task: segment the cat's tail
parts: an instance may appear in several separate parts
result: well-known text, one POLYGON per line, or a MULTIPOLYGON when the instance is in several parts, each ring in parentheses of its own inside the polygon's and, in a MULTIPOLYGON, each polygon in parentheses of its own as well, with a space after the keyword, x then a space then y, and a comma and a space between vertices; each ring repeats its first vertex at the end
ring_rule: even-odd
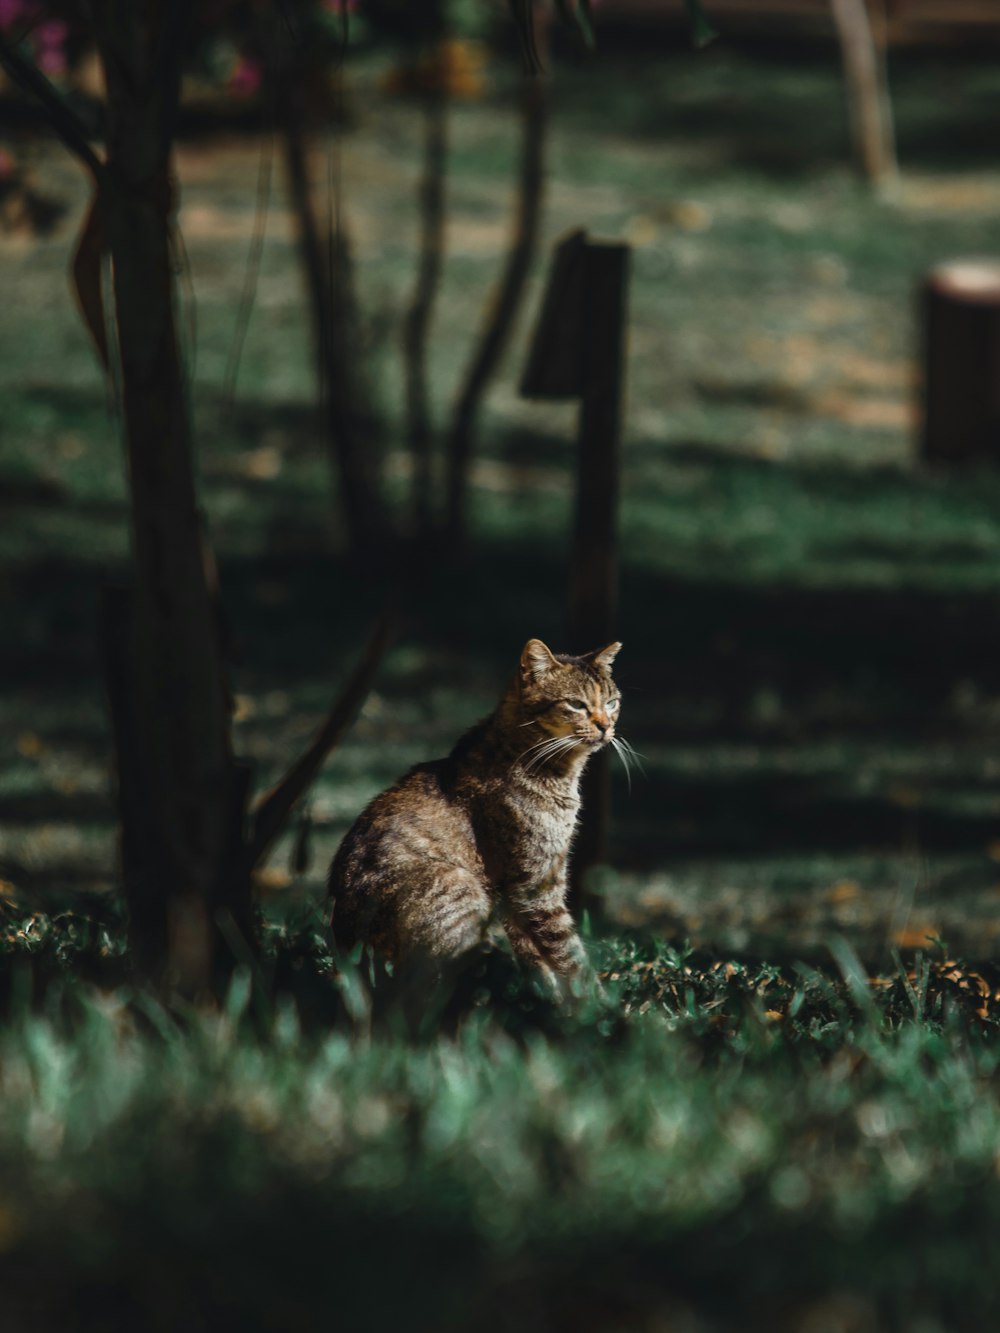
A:
POLYGON ((357 932, 351 919, 351 914, 346 908, 344 889, 341 872, 341 855, 339 851, 331 864, 327 882, 328 896, 329 924, 336 953, 342 956, 353 949, 357 941, 357 932))
POLYGON ((348 953, 355 947, 358 938, 347 913, 342 911, 338 912, 338 899, 335 895, 331 895, 329 903, 329 923, 334 945, 336 952, 342 956, 348 953))

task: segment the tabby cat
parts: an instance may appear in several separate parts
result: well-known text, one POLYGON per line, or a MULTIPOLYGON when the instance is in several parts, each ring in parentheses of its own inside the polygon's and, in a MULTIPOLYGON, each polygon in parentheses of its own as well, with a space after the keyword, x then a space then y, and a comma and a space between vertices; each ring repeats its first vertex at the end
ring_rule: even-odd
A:
POLYGON ((348 832, 332 863, 328 884, 334 900, 332 925, 339 948, 349 949, 360 940, 396 964, 416 959, 438 965, 477 946, 494 925, 503 927, 519 960, 537 969, 557 991, 584 970, 584 951, 566 904, 567 861, 580 807, 579 781, 588 758, 606 744, 625 745, 614 737, 621 699, 609 671, 621 646, 618 642, 583 656, 554 655, 539 639, 525 645, 517 671, 494 711, 464 735, 446 758, 420 764, 370 803, 348 832))

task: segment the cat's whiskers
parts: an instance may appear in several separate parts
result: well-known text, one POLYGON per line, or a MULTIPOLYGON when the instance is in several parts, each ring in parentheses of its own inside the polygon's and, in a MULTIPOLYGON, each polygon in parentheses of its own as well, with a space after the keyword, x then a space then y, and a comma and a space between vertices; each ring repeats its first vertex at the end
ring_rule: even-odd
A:
POLYGON ((571 748, 575 748, 580 741, 575 735, 549 737, 528 747, 518 758, 518 762, 522 762, 527 756, 531 756, 527 763, 522 763, 523 772, 529 773, 545 764, 549 759, 571 748))
POLYGON ((575 737, 567 736, 549 737, 541 746, 531 747, 535 752, 525 767, 525 771, 529 772, 545 763, 550 758, 557 754, 576 745, 575 737))
POLYGON ((638 770, 645 776, 645 769, 642 760, 647 756, 636 750, 628 740, 621 736, 617 736, 617 740, 628 754, 638 770))
POLYGON ((529 746, 518 756, 519 759, 549 744, 554 740, 563 739, 546 734, 543 738, 529 746))
POLYGON ((645 772, 639 755, 623 737, 616 736, 611 738, 611 746, 619 758, 623 766, 626 776, 628 790, 631 792, 632 780, 631 782, 633 764, 641 773, 645 772))
POLYGON ((623 766, 625 772, 628 791, 631 793, 631 771, 630 762, 626 751, 617 738, 613 738, 611 742, 612 748, 617 755, 623 766))

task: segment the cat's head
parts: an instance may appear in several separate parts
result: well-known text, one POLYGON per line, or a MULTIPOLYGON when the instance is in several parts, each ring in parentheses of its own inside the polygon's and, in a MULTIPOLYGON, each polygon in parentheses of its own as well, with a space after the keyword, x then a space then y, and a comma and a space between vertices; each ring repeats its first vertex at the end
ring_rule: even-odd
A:
POLYGON ((611 666, 622 645, 617 642, 579 657, 553 653, 539 639, 530 639, 522 651, 519 674, 519 695, 524 727, 530 726, 540 745, 548 738, 565 742, 552 748, 563 753, 583 746, 589 752, 613 741, 621 703, 620 693, 611 676, 611 666))

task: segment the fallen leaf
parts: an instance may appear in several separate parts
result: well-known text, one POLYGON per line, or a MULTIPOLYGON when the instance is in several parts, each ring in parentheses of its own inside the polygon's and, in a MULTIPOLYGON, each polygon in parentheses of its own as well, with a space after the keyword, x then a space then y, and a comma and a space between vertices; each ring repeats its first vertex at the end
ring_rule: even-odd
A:
POLYGON ((902 782, 898 782, 891 785, 887 792, 887 797, 891 804, 904 809, 913 809, 921 804, 921 793, 917 788, 902 782))
POLYGON ((245 694, 236 694, 233 703, 233 721, 238 723, 254 716, 256 712, 256 706, 252 697, 245 694))
POLYGON ((268 867, 257 868, 253 876, 255 887, 263 893, 278 891, 288 888, 291 882, 289 873, 285 870, 278 867, 268 867))
POLYGON ((926 949, 929 944, 929 937, 939 937, 940 933, 938 926, 918 923, 904 927, 893 936, 893 942, 899 947, 903 948, 926 949))
POLYGON ((28 730, 19 734, 15 743, 17 752, 24 758, 39 758, 45 751, 47 747, 38 735, 28 730))
POLYGON ((837 882, 828 890, 827 897, 831 903, 841 903, 853 901, 859 896, 861 891, 860 886, 855 880, 845 879, 837 882))

